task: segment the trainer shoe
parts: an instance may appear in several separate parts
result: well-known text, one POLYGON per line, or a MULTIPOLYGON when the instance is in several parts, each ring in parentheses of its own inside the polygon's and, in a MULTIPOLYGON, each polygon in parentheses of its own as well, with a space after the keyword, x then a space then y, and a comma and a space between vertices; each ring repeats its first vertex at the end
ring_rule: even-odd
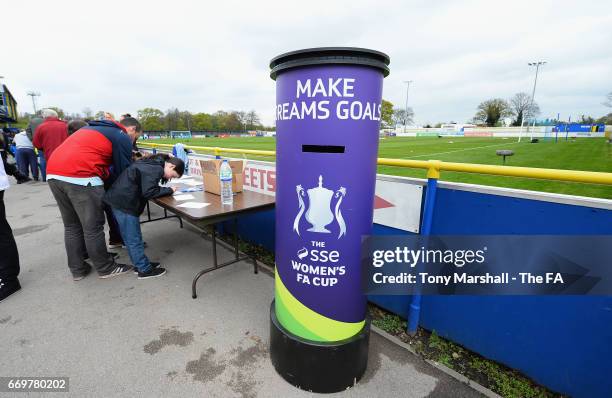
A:
POLYGON ((124 242, 110 242, 109 240, 108 248, 111 249, 123 248, 127 247, 122 243, 124 242))
POLYGON ((157 267, 159 268, 154 268, 149 271, 150 272, 144 273, 138 273, 138 279, 149 279, 158 277, 163 275, 167 273, 165 268, 157 267))
POLYGON ((0 302, 7 298, 21 289, 21 286, 18 280, 19 279, 15 279, 10 281, 0 279, 0 302))
MULTIPOLYGON (((151 269, 155 269, 155 268, 159 267, 160 263, 158 262, 150 262, 151 269)), ((135 266, 134 268, 134 274, 139 274, 139 272, 137 268, 135 266)))
POLYGON ((118 262, 116 268, 109 273, 108 274, 100 275, 99 276, 100 279, 106 279, 121 275, 126 273, 130 271, 132 268, 131 266, 123 264, 118 264, 118 262))

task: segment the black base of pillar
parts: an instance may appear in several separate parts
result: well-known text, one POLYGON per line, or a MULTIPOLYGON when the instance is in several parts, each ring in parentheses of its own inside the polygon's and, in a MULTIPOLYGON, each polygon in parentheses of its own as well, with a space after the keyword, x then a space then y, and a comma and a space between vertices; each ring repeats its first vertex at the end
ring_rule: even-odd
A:
POLYGON ((327 343, 307 340, 297 336, 288 331, 281 325, 276 316, 274 301, 272 301, 270 312, 270 354, 272 363, 278 373, 289 383, 303 390, 321 393, 332 393, 342 391, 354 386, 361 379, 367 367, 370 323, 368 318, 363 329, 353 337, 342 341, 327 343))

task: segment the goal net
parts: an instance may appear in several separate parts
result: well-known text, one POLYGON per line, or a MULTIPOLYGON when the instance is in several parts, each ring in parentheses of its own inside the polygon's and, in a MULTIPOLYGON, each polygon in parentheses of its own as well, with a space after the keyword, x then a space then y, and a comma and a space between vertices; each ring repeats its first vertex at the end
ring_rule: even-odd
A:
POLYGON ((170 131, 170 138, 191 138, 192 136, 192 135, 191 131, 170 131))

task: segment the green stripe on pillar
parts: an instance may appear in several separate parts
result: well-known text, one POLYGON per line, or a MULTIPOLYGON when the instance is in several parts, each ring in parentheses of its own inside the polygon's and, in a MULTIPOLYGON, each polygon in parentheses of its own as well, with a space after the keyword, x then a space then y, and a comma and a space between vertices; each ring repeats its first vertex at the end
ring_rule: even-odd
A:
POLYGON ((287 330, 296 335, 314 341, 330 342, 343 340, 351 337, 358 333, 364 326, 365 321, 351 323, 334 320, 324 316, 314 311, 307 307, 294 297, 284 285, 277 271, 275 274, 275 294, 277 301, 275 308, 277 316, 280 322, 287 330))
POLYGON ((290 330, 293 334, 309 340, 316 341, 326 341, 309 330, 303 325, 294 318, 290 312, 286 307, 282 299, 279 295, 276 295, 275 300, 275 309, 278 320, 285 329, 290 330))

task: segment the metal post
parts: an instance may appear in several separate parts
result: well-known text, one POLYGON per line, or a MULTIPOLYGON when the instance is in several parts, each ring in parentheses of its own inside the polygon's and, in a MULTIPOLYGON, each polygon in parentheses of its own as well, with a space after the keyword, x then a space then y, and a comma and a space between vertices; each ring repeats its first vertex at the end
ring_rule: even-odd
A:
POLYGON ((518 142, 520 143, 521 141, 523 130, 524 121, 525 117, 524 112, 521 118, 521 127, 520 129, 518 142))
MULTIPOLYGON (((437 182, 439 178, 439 168, 434 165, 433 167, 429 169, 427 174, 428 180, 426 189, 425 200, 420 234, 424 236, 429 236, 431 232, 432 223, 435 207, 435 203, 437 187, 437 182)), ((420 316, 421 303, 422 297, 420 284, 417 284, 410 304, 407 329, 409 334, 415 334, 418 328, 420 316)))
POLYGON ((408 80, 403 82, 407 84, 406 96, 405 109, 404 128, 404 132, 405 134, 407 129, 408 111, 408 107, 409 91, 410 83, 414 81, 411 80, 408 80))
POLYGON ((216 224, 212 224, 212 248, 213 256, 214 268, 217 268, 218 264, 217 257, 217 251, 216 232, 216 224))

